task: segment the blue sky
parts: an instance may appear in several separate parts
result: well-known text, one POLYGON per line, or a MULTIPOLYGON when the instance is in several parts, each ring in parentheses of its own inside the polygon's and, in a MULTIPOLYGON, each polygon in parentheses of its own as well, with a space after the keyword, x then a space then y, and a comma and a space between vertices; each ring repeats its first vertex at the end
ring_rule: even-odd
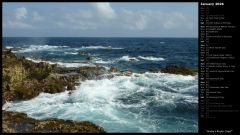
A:
POLYGON ((6 37, 197 37, 198 33, 198 7, 197 3, 172 3, 161 2, 155 3, 154 2, 148 3, 147 2, 141 3, 132 3, 102 2, 98 3, 94 2, 90 3, 37 3, 28 3, 21 2, 17 3, 3 3, 3 36, 6 37))

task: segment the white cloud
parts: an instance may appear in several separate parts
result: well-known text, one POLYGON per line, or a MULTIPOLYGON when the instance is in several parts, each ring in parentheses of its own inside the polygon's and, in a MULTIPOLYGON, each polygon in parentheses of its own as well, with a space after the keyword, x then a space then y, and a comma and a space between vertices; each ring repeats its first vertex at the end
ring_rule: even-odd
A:
POLYGON ((147 21, 145 16, 141 15, 140 16, 139 18, 136 22, 136 27, 140 30, 142 30, 146 28, 147 26, 147 21))
POLYGON ((64 28, 65 24, 62 22, 56 22, 56 24, 59 28, 60 27, 64 28))
POLYGON ((4 21, 4 25, 3 26, 4 28, 17 29, 32 29, 33 27, 29 22, 27 19, 28 12, 26 8, 24 7, 20 7, 22 8, 18 8, 14 10, 13 9, 13 13, 11 17, 10 15, 9 18, 4 21))
POLYGON ((107 32, 111 30, 115 32, 132 33, 139 34, 150 33, 176 33, 175 31, 189 30, 189 31, 197 29, 197 22, 196 18, 192 14, 182 11, 166 11, 159 9, 129 9, 122 7, 122 9, 114 9, 110 3, 106 2, 101 2, 97 3, 91 3, 89 7, 78 9, 69 9, 65 8, 58 10, 53 10, 49 13, 44 12, 44 10, 36 10, 32 11, 23 7, 11 10, 8 14, 5 13, 3 17, 3 28, 33 29, 49 29, 49 30, 58 28, 62 30, 75 29, 80 32, 80 31, 91 30, 87 32, 99 33, 99 31, 107 32))
POLYGON ((94 13, 92 11, 88 10, 79 10, 78 12, 79 16, 85 19, 91 19, 92 18, 94 13))
POLYGON ((97 2, 99 3, 95 3, 93 4, 95 8, 96 9, 98 14, 102 17, 106 18, 107 19, 112 19, 116 17, 116 15, 115 11, 111 6, 109 2, 97 2))
POLYGON ((25 7, 20 7, 22 8, 17 8, 15 11, 15 16, 17 20, 21 20, 26 18, 27 16, 28 11, 27 10, 25 7))
POLYGON ((174 11, 176 12, 169 12, 169 13, 164 15, 163 18, 159 18, 162 20, 160 21, 163 28, 168 29, 184 28, 188 27, 188 26, 190 19, 185 16, 187 15, 182 14, 184 13, 178 12, 174 11))
POLYGON ((31 29, 34 27, 26 23, 19 21, 8 21, 5 26, 9 28, 22 29, 31 29))
POLYGON ((94 20, 92 11, 85 10, 87 11, 81 10, 77 11, 65 11, 62 17, 56 18, 58 19, 57 26, 60 27, 65 28, 78 29, 85 30, 92 29, 96 29, 97 27, 98 22, 94 20), (83 14, 86 13, 88 14, 83 14))
POLYGON ((35 11, 31 14, 33 14, 33 19, 32 17, 33 21, 40 21, 44 20, 44 17, 39 15, 39 13, 35 11))
POLYGON ((172 20, 167 20, 163 22, 163 26, 165 29, 169 29, 176 28, 178 24, 177 25, 176 21, 172 20))
POLYGON ((147 18, 148 13, 147 12, 137 11, 136 12, 129 10, 124 9, 123 11, 122 9, 121 15, 119 19, 119 21, 123 22, 122 23, 122 26, 126 28, 128 28, 132 30, 143 30, 147 28, 148 20, 148 16, 147 18))

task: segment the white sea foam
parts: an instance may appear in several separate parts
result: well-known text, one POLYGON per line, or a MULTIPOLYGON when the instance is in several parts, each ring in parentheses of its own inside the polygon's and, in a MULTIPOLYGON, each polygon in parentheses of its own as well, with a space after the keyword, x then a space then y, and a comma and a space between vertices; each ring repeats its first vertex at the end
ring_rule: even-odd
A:
POLYGON ((80 53, 76 52, 64 52, 64 54, 66 54, 77 55, 80 53))
POLYGON ((127 56, 123 56, 117 60, 121 61, 138 61, 140 60, 135 57, 133 57, 126 55, 127 56))
POLYGON ((96 60, 95 63, 102 64, 108 64, 112 62, 110 61, 106 61, 100 60, 96 60))
POLYGON ((87 49, 124 49, 119 47, 118 47, 104 46, 83 46, 80 48, 87 49))
POLYGON ((44 61, 40 59, 36 59, 28 57, 24 58, 35 63, 46 62, 48 61, 44 61))
POLYGON ((115 61, 108 60, 104 60, 101 58, 95 57, 93 61, 94 63, 101 64, 109 64, 114 62, 115 61))
POLYGON ((164 61, 165 59, 161 57, 145 56, 138 56, 138 58, 151 61, 164 61))
POLYGON ((59 48, 66 48, 69 46, 60 46, 46 45, 30 45, 28 46, 27 46, 23 48, 22 48, 19 50, 18 51, 19 53, 32 52, 37 51, 52 50, 59 48))
POLYGON ((142 56, 134 57, 126 55, 124 56, 120 57, 122 58, 117 59, 117 61, 138 61, 142 60, 155 61, 164 61, 165 59, 161 57, 146 56, 142 56))
POLYGON ((91 63, 79 63, 81 62, 77 63, 76 62, 74 63, 67 63, 61 62, 57 62, 55 63, 62 67, 93 67, 97 66, 91 63))
POLYGON ((11 49, 15 47, 10 46, 6 46, 7 49, 11 49))
MULTIPOLYGON (((42 93, 37 97, 27 101, 9 102, 3 105, 3 110, 23 112, 34 118, 41 119, 54 117, 57 118, 77 120, 86 120, 91 121, 103 127, 108 132, 154 132, 169 131, 167 127, 174 127, 170 130, 171 132, 184 131, 190 131, 185 124, 187 122, 192 122, 192 125, 197 125, 197 121, 194 121, 190 119, 186 119, 171 116, 171 112, 180 105, 178 103, 184 104, 188 107, 192 104, 196 104, 198 100, 197 96, 182 93, 182 89, 186 90, 191 89, 189 91, 197 93, 197 76, 187 76, 162 73, 150 73, 138 74, 134 73, 130 76, 116 76, 110 79, 94 80, 88 80, 81 82, 81 86, 77 86, 77 90, 71 92, 71 94, 67 91, 61 93, 53 94, 42 93), (175 119, 175 125, 166 122, 167 117, 175 119), (159 110, 168 112, 162 116, 159 110), (168 90, 174 89, 174 92, 168 90), (181 120, 181 123, 176 123, 181 120), (159 111, 155 111, 156 108, 159 111)), ((181 113, 186 113, 188 109, 183 109, 181 113)), ((197 126, 193 129, 196 129, 192 131, 197 131, 197 126)), ((198 114, 196 110, 196 117, 198 114)))
POLYGON ((56 64, 61 67, 94 67, 97 66, 91 63, 88 63, 74 62, 69 63, 65 62, 57 62, 47 61, 39 59, 35 59, 27 57, 26 59, 31 61, 35 63, 46 62, 44 63, 52 64, 56 64))

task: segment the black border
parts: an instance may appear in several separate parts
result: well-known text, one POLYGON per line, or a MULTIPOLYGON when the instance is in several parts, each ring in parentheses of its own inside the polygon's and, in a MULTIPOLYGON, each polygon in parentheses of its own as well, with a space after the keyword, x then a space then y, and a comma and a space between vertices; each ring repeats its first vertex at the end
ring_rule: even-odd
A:
MULTIPOLYGON (((237 4, 229 2, 231 1, 225 2, 228 0, 155 0, 151 0, 145 1, 141 0, 137 1, 131 0, 125 1, 127 0, 107 0, 109 1, 101 0, 90 0, 92 1, 83 0, 79 1, 75 0, 69 0, 67 1, 61 0, 21 0, 22 1, 16 0, 3 0, 1 4, 1 6, 3 6, 2 3, 15 3, 30 2, 34 3, 39 2, 147 2, 145 3, 154 2, 181 2, 179 3, 186 2, 193 2, 193 3, 197 2, 198 4, 198 12, 199 10, 200 8, 200 2, 224 2, 231 5, 233 7, 228 7, 229 9, 226 8, 226 10, 230 10, 225 12, 232 14, 231 13, 236 15, 236 16, 233 15, 231 19, 232 19, 237 23, 233 18, 236 17, 237 20, 238 16, 235 12, 234 14, 234 9, 237 13, 238 6, 237 8, 237 4)), ((175 133, 164 133, 160 132, 159 134, 207 134, 202 128, 206 127, 213 128, 213 125, 208 124, 210 123, 203 122, 200 117, 200 104, 198 104, 198 127, 198 133, 187 133, 183 132, 175 133), (203 127, 201 126, 204 124, 207 124, 203 127)), ((200 55, 200 37, 199 39, 200 33, 200 26, 199 21, 200 17, 200 13, 199 11, 198 13, 198 52, 200 55)), ((232 123, 230 124, 234 126, 232 127, 238 129, 235 133, 240 134, 239 129, 240 128, 236 125, 239 125, 239 123, 235 125, 233 125, 235 123, 232 123)), ((200 57, 198 57, 198 73, 200 73, 200 57)), ((214 124, 218 125, 224 124, 228 124, 226 123, 219 123, 221 120, 218 119, 214 124)), ((198 103, 200 103, 200 92, 198 92, 198 103)), ((198 79, 198 88, 200 91, 200 84, 199 86, 200 80, 199 76, 198 79)), ((1 67, 2 65, 2 60, 1 62, 1 67)), ((3 9, 2 7, 1 14, 3 9)), ((212 133, 215 134, 217 133, 212 133)), ((238 24, 234 24, 236 25, 238 24)), ((2 71, 1 72, 2 74, 2 71)), ((2 112, 1 113, 2 115, 2 112)))

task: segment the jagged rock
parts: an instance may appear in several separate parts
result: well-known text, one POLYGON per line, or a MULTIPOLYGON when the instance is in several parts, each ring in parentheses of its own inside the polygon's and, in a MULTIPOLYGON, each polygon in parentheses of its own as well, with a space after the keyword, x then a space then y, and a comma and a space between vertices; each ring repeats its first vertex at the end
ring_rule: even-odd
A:
POLYGON ((98 66, 94 67, 85 67, 71 68, 57 67, 56 65, 52 65, 44 62, 37 63, 33 63, 32 61, 27 60, 23 57, 17 56, 9 50, 4 50, 2 55, 3 61, 3 76, 2 80, 3 86, 2 84, 3 94, 3 100, 9 101, 26 99, 30 99, 36 96, 42 92, 53 93, 65 91, 66 89, 71 90, 75 90, 74 86, 78 80, 95 79, 99 79, 102 75, 106 73, 106 70, 102 67, 98 66))
POLYGON ((189 68, 177 66, 175 65, 171 66, 169 66, 165 68, 161 69, 161 72, 166 73, 176 74, 187 75, 196 75, 197 73, 198 72, 194 70, 189 68))
POLYGON ((70 120, 54 119, 38 120, 31 118, 27 117, 27 115, 23 113, 14 112, 2 111, 2 125, 3 133, 103 133, 105 132, 103 128, 96 125, 90 122, 86 121, 82 121, 78 122, 70 120))
MULTIPOLYGON (((55 65, 51 65, 43 62, 37 63, 27 60, 23 57, 17 56, 9 50, 3 50, 2 57, 3 62, 2 87, 2 106, 6 101, 23 100, 30 99, 37 96, 42 92, 54 93, 61 92, 67 90, 75 90, 75 85, 80 85, 77 80, 83 80, 87 79, 96 78, 106 72, 103 68, 98 66, 94 67, 67 68, 62 68, 55 65)), ((37 120, 27 117, 26 114, 10 112, 3 111, 3 132, 10 133, 31 133, 29 132, 38 133, 42 133, 46 132, 55 133, 71 133, 80 132, 78 133, 87 132, 104 132, 103 128, 97 126, 90 122, 82 122, 68 121, 56 119, 41 120, 37 120)))
POLYGON ((67 90, 75 90, 76 89, 74 84, 68 84, 67 86, 67 90))
POLYGON ((116 67, 112 67, 108 70, 111 72, 118 72, 119 71, 116 67))
POLYGON ((122 74, 121 75, 127 76, 131 76, 132 75, 132 71, 124 71, 120 73, 122 74))
POLYGON ((154 68, 150 68, 149 71, 155 73, 159 72, 159 69, 154 68))

